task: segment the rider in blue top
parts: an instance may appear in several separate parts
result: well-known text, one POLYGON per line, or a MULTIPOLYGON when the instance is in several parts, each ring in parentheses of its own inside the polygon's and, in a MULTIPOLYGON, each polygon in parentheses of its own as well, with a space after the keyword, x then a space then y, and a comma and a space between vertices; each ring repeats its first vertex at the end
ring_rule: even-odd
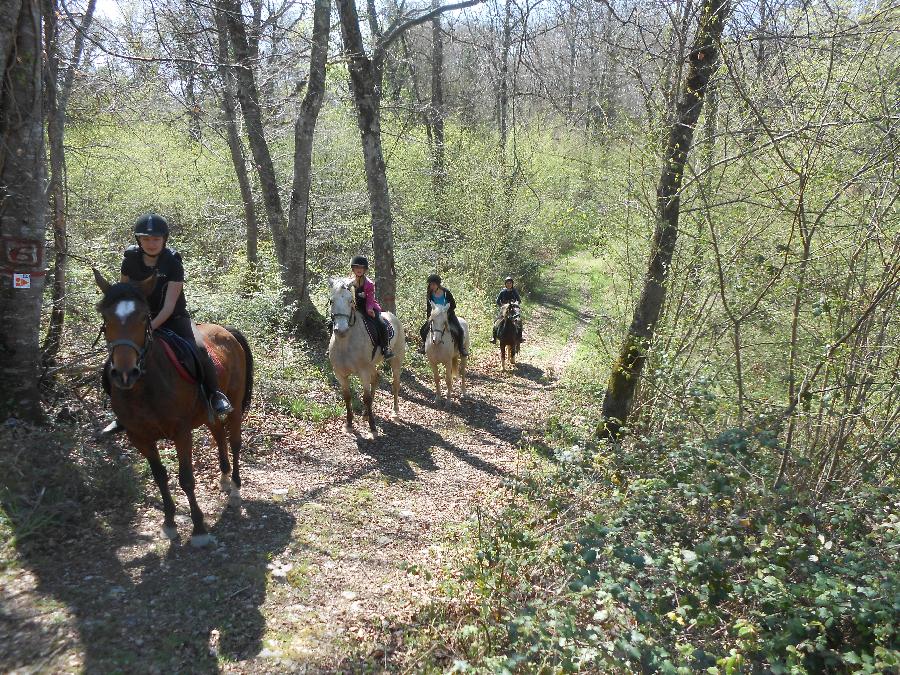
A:
MULTIPOLYGON (((427 278, 426 307, 426 318, 430 317, 432 309, 431 301, 438 305, 449 305, 448 317, 451 334, 461 355, 466 358, 469 354, 463 343, 462 328, 455 313, 456 304, 455 299, 450 290, 442 286, 440 275, 432 274, 427 278)), ((422 341, 422 346, 418 349, 419 353, 424 354, 428 330, 428 320, 420 329, 420 334, 422 341)))

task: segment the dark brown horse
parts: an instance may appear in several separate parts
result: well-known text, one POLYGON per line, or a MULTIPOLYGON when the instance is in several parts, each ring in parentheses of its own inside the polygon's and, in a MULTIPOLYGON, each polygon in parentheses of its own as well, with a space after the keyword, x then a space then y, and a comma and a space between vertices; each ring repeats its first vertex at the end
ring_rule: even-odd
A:
POLYGON ((157 444, 160 439, 173 440, 177 451, 179 483, 189 499, 193 528, 191 544, 202 547, 212 541, 204 524, 204 517, 196 501, 192 456, 192 430, 203 425, 209 428, 217 444, 221 475, 221 490, 229 494, 229 505, 240 506, 240 486, 239 461, 242 417, 252 401, 253 357, 245 338, 237 330, 212 324, 201 324, 196 327, 204 337, 214 361, 221 363, 224 371, 219 376, 220 389, 235 403, 235 410, 223 421, 213 418, 198 385, 182 378, 151 329, 149 308, 146 298, 156 283, 155 275, 143 282, 110 284, 94 269, 95 280, 105 295, 97 307, 103 318, 109 365, 112 408, 132 443, 147 460, 162 496, 164 515, 163 533, 172 540, 177 536, 174 501, 168 486, 168 475, 161 461, 157 444), (229 440, 232 453, 230 464, 227 449, 229 440))
POLYGON ((509 347, 510 363, 516 367, 516 357, 520 348, 520 331, 521 319, 519 303, 515 301, 502 305, 496 331, 500 346, 501 363, 502 369, 506 371, 506 351, 509 347))

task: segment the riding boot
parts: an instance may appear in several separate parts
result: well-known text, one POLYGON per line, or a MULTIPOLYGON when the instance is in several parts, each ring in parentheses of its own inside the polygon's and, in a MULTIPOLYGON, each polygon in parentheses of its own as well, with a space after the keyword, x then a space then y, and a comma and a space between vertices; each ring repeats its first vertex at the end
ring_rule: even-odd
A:
POLYGON ((497 333, 498 327, 496 323, 493 325, 492 332, 492 337, 491 342, 496 344, 498 338, 497 337, 497 333))
POLYGON ((203 384, 209 398, 209 402, 215 415, 221 419, 225 417, 233 411, 233 407, 226 395, 219 390, 218 377, 216 368, 205 347, 205 346, 198 345, 197 349, 198 357, 203 370, 203 384))
POLYGON ((425 347, 427 339, 428 328, 428 324, 427 322, 420 328, 421 346, 417 348, 417 352, 421 354, 425 354, 425 347))
POLYGON ((453 338, 456 344, 457 348, 460 353, 461 357, 468 357, 468 350, 465 349, 463 342, 463 337, 461 333, 456 333, 454 330, 453 334, 453 338))
POLYGON ((376 324, 378 335, 379 343, 384 359, 388 360, 394 357, 394 355, 390 347, 387 335, 387 329, 379 313, 374 318, 376 324))

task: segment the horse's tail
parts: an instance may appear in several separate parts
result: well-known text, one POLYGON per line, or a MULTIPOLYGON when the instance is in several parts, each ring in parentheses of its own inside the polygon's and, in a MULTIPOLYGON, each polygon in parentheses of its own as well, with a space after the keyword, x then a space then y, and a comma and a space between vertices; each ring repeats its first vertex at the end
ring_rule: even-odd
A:
POLYGON ((254 369, 254 359, 249 345, 246 339, 240 331, 234 327, 226 326, 226 330, 236 339, 244 351, 245 357, 245 388, 243 400, 241 406, 242 412, 246 413, 251 403, 253 391, 254 369))

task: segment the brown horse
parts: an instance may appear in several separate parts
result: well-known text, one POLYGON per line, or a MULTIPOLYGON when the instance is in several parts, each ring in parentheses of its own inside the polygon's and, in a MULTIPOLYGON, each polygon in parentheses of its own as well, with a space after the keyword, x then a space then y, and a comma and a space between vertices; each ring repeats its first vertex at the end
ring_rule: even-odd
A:
POLYGON ((501 362, 502 370, 506 371, 506 349, 509 348, 510 361, 512 366, 516 366, 516 357, 520 348, 520 325, 521 319, 519 303, 514 301, 502 305, 497 325, 496 332, 500 347, 501 362))
POLYGON ((205 527, 203 514, 196 501, 192 456, 192 430, 203 425, 209 427, 218 447, 222 491, 228 493, 230 506, 240 506, 240 486, 239 461, 242 417, 252 401, 253 357, 245 338, 237 330, 212 324, 201 324, 196 327, 205 339, 214 361, 220 361, 225 371, 219 375, 220 388, 231 401, 242 403, 223 421, 214 418, 198 385, 182 378, 151 329, 149 307, 146 299, 156 283, 155 275, 140 283, 108 283, 98 271, 94 270, 95 281, 105 295, 96 307, 103 318, 107 350, 109 354, 108 375, 111 385, 112 408, 132 443, 147 460, 162 496, 164 516, 163 533, 171 539, 176 539, 175 504, 168 486, 168 474, 161 461, 157 444, 162 438, 174 441, 177 451, 179 483, 189 499, 193 529, 191 543, 197 547, 213 542, 205 527), (229 464, 226 441, 230 441, 233 461, 229 464))

